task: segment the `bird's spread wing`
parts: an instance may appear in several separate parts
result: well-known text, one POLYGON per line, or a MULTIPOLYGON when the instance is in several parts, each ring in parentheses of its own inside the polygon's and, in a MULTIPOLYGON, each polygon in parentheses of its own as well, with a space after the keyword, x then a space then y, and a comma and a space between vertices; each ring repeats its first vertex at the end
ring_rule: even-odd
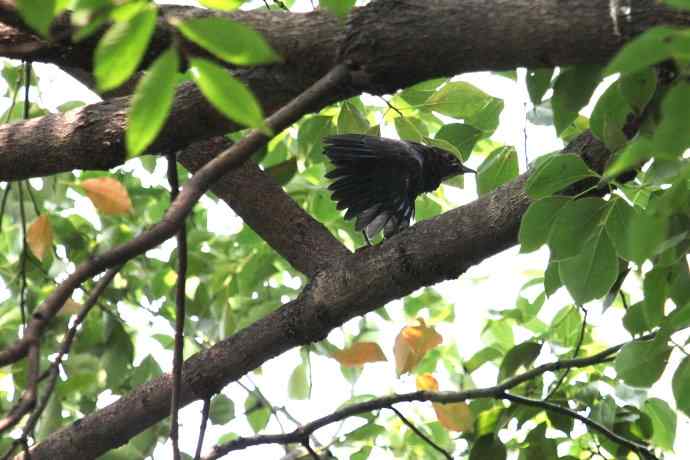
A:
POLYGON ((360 135, 350 134, 324 138, 325 153, 336 168, 326 176, 335 180, 328 188, 333 192, 332 197, 337 203, 338 209, 347 209, 345 219, 356 218, 356 229, 365 231, 370 238, 382 229, 387 237, 408 225, 414 214, 414 202, 422 172, 423 156, 410 144, 390 139, 360 135))

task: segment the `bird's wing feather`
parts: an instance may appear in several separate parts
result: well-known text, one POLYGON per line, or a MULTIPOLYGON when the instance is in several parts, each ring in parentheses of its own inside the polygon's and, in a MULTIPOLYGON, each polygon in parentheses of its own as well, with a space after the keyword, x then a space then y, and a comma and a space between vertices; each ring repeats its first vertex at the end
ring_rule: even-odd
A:
POLYGON ((335 181, 328 187, 333 193, 332 197, 337 203, 338 209, 347 209, 345 219, 357 218, 356 225, 357 230, 363 230, 371 237, 383 229, 387 236, 408 225, 414 213, 414 202, 422 172, 423 156, 409 144, 395 140, 361 135, 341 135, 324 138, 325 153, 335 166, 334 170, 326 175, 335 181))

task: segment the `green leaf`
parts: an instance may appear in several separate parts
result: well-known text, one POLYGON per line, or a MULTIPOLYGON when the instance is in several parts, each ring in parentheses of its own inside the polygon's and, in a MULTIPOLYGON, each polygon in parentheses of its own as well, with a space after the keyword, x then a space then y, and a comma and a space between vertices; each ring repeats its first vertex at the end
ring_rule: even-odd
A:
POLYGON ((40 419, 36 436, 37 441, 41 441, 47 438, 52 433, 62 427, 62 401, 58 394, 53 393, 49 398, 48 403, 43 412, 40 419))
POLYGON ((526 253, 534 251, 546 243, 554 220, 557 214, 563 206, 572 199, 565 197, 555 196, 547 197, 531 203, 522 218, 518 238, 521 246, 520 253, 526 253))
POLYGON ((659 379, 666 366, 671 350, 666 343, 666 339, 660 340, 656 339, 648 341, 638 341, 627 344, 623 347, 617 356, 614 363, 615 368, 618 375, 625 383, 631 386, 648 388, 659 379))
POLYGON ((597 232, 607 208, 607 202, 602 199, 593 197, 570 201, 561 208, 553 222, 551 231, 548 237, 548 244, 551 251, 552 259, 558 261, 576 256, 583 252, 589 241, 597 232))
POLYGON ((549 88, 551 79, 554 72, 554 68, 539 68, 535 69, 528 69, 527 72, 526 83, 531 102, 536 106, 540 104, 544 95, 549 88))
POLYGON ((94 58, 94 75, 100 91, 107 91, 115 88, 126 81, 138 67, 143 57, 155 28, 157 12, 157 8, 152 4, 144 8, 129 20, 116 23, 110 27, 100 40, 96 48, 94 58))
POLYGON ((270 408, 268 407, 253 394, 250 394, 245 401, 245 410, 248 421, 254 432, 257 433, 263 429, 267 424, 271 414, 270 408))
POLYGON ((482 349, 473 355, 469 360, 465 362, 465 367, 469 373, 473 372, 484 364, 488 362, 493 361, 503 356, 504 354, 501 350, 493 347, 487 347, 482 349))
POLYGON ((661 120, 654 133, 654 143, 658 150, 664 153, 674 156, 680 155, 684 150, 690 146, 690 131, 687 127, 687 123, 690 118, 690 84, 686 81, 679 81, 667 92, 662 101, 661 106, 661 120))
POLYGON ((677 415, 664 400, 656 398, 650 398, 643 404, 642 411, 651 418, 653 429, 652 443, 668 451, 672 450, 674 445, 677 421, 677 415))
POLYGON ((487 132, 493 132, 498 124, 498 119, 503 107, 503 102, 492 97, 467 82, 449 82, 439 90, 431 95, 422 108, 435 111, 448 116, 464 119, 465 123, 487 132))
POLYGON ((396 117, 394 121, 395 127, 400 139, 417 142, 423 142, 424 137, 428 134, 426 126, 419 118, 413 117, 396 117))
POLYGON ((372 448, 371 446, 364 446, 350 456, 350 460, 366 460, 368 459, 371 452, 372 448))
POLYGON ((525 439, 527 446, 521 449, 517 460, 557 460, 557 442, 553 439, 547 438, 545 433, 546 429, 546 423, 542 423, 531 431, 525 439))
POLYGON ((643 301, 632 305, 626 312, 623 319, 623 326, 632 334, 640 334, 646 331, 652 330, 663 318, 663 311, 661 314, 657 311, 651 309, 647 303, 643 301))
POLYGON ((214 9, 222 11, 231 11, 235 10, 241 6, 246 0, 199 0, 200 3, 208 8, 214 9))
POLYGON ((560 261, 559 266, 559 276, 575 301, 581 304, 606 295, 615 282, 618 276, 618 261, 615 250, 603 228, 587 243, 583 251, 577 256, 560 261))
POLYGON ((264 172, 275 179, 280 185, 284 185, 288 183, 297 172, 297 158, 293 157, 283 162, 273 166, 266 168, 264 172))
POLYGON ((477 187, 479 196, 485 194, 508 182, 518 176, 518 163, 516 150, 512 147, 504 146, 496 149, 492 151, 479 167, 477 173, 477 187))
POLYGON ((591 418, 609 429, 613 429, 616 417, 617 406, 615 401, 611 396, 607 396, 592 408, 591 418))
POLYGON ((56 8, 59 3, 55 0, 17 0, 16 4, 17 10, 23 21, 33 29, 38 32, 44 37, 48 37, 50 33, 50 27, 53 19, 58 12, 56 8))
POLYGON ((231 120, 243 125, 260 129, 265 132, 269 131, 264 122, 262 109, 253 94, 243 83, 236 79, 224 68, 210 61, 203 59, 191 58, 190 74, 201 91, 213 106, 231 120))
POLYGON ((604 174, 604 178, 614 178, 620 174, 633 168, 642 166, 645 160, 651 158, 654 154, 656 149, 653 142, 647 137, 643 136, 639 136, 626 144, 622 151, 618 152, 611 163, 607 168, 604 174))
POLYGON ((676 58, 684 60, 690 57, 690 33, 685 29, 675 29, 668 27, 654 27, 644 32, 624 46, 604 70, 604 75, 610 75, 618 72, 623 73, 634 73, 652 65, 668 59, 676 58))
POLYGON ((577 308, 573 306, 566 306, 559 311, 554 318, 551 323, 549 339, 553 342, 570 348, 575 346, 579 338, 582 323, 582 319, 577 308))
POLYGON ((366 133, 370 126, 366 118, 354 104, 348 101, 342 103, 337 122, 337 129, 339 134, 356 133, 361 134, 366 133))
POLYGON ((558 154, 549 157, 537 165, 536 170, 529 176, 526 186, 526 190, 529 196, 534 199, 542 198, 563 190, 569 185, 589 177, 595 177, 598 175, 588 167, 580 157, 574 154, 558 154))
POLYGON ((590 122, 590 127, 594 135, 605 144, 610 151, 615 151, 625 144, 627 140, 623 130, 631 109, 621 92, 619 83, 615 82, 607 89, 598 101, 591 115, 590 122))
POLYGON ((356 0, 319 0, 319 6, 325 8, 332 13, 340 18, 345 18, 353 7, 356 0))
POLYGON ((658 248, 663 242, 666 236, 667 220, 650 214, 641 212, 631 207, 623 199, 614 199, 606 224, 606 229, 617 252, 623 258, 640 264, 649 257, 653 256, 658 248))
POLYGON ((505 447, 493 432, 483 436, 476 440, 472 446, 469 457, 469 460, 505 460, 507 457, 507 452, 505 447))
POLYGON ((138 82, 128 115, 128 125, 126 133, 126 143, 129 156, 139 155, 152 143, 162 127, 170 111, 174 97, 175 85, 179 63, 177 52, 174 48, 170 48, 159 56, 142 79, 138 82))
POLYGON ((251 28, 238 22, 218 17, 206 17, 204 18, 192 19, 176 24, 181 33, 188 39, 223 60, 236 65, 249 66, 271 63, 281 59, 265 40, 262 35, 251 28))
POLYGON ((578 113, 588 102, 594 90, 600 81, 601 77, 601 66, 595 65, 580 65, 575 67, 571 67, 563 70, 554 83, 554 94, 551 100, 554 113, 554 122, 556 130, 559 135, 578 117, 578 113))
POLYGON ((223 394, 217 394, 212 398, 209 410, 209 417, 212 423, 219 425, 222 425, 227 423, 235 417, 235 410, 233 401, 223 394))
POLYGON ((619 88, 622 96, 628 104, 636 113, 641 114, 646 106, 651 100, 655 92, 657 84, 657 80, 656 71, 652 68, 648 67, 637 72, 622 76, 619 82, 619 88))
POLYGON ((501 382, 508 378, 512 377, 521 366, 529 366, 538 356, 541 350, 542 345, 540 343, 532 342, 524 342, 510 349, 502 361, 499 372, 497 382, 501 382))
POLYGON ((672 387, 674 396, 676 403, 676 407, 687 416, 690 416, 690 391, 687 390, 690 388, 690 357, 686 356, 675 371, 672 381, 672 387))
POLYGON ((305 363, 302 363, 296 366, 291 375, 288 382, 288 394, 291 399, 300 400, 304 400, 309 399, 310 393, 310 387, 308 377, 307 367, 305 363))
POLYGON ((544 282, 545 294, 549 296, 553 295, 563 284, 560 278, 558 265, 558 262, 554 261, 550 261, 545 272, 544 277, 544 282))
POLYGON ((461 154, 462 161, 465 161, 469 158, 476 142, 483 137, 483 132, 475 127, 462 123, 453 123, 442 126, 436 134, 435 138, 444 140, 455 146, 461 154))

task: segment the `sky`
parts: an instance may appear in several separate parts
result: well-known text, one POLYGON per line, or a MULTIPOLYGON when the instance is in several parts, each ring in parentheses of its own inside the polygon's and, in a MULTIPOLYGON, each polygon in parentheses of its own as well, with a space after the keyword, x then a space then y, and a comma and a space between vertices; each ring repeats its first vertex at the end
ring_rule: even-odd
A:
MULTIPOLYGON (((436 327, 446 343, 455 343, 462 358, 466 359, 482 348, 481 329, 491 311, 512 308, 521 286, 546 266, 548 252, 545 248, 533 253, 520 255, 518 246, 485 260, 456 279, 434 286, 455 308, 456 321, 451 324, 439 323, 436 327)), ((292 401, 287 398, 287 378, 300 360, 299 351, 294 349, 263 364, 261 374, 241 379, 241 384, 252 389, 257 384, 269 402, 285 408, 303 424, 337 409, 353 390, 341 375, 339 364, 334 360, 312 354, 312 392, 310 401, 292 401)), ((526 162, 563 147, 552 126, 536 126, 527 121, 527 112, 531 107, 524 82, 525 70, 520 68, 517 81, 485 72, 464 75, 459 78, 506 102, 499 127, 492 139, 517 148, 521 173, 525 170, 526 162)), ((393 392, 406 392, 415 390, 414 377, 396 378, 392 351, 395 337, 405 320, 399 299, 386 307, 393 324, 385 323, 373 314, 367 317, 382 327, 378 340, 389 362, 367 364, 354 388, 356 394, 384 395, 393 392)), ((52 110, 68 100, 81 100, 91 104, 100 100, 97 96, 52 65, 34 64, 40 77, 42 103, 52 110)), ((602 315, 600 301, 587 304, 589 322, 596 326, 596 339, 612 345, 631 339, 621 326, 622 309, 610 308, 602 315)), ((202 202, 213 210, 208 213, 209 230, 225 234, 238 232, 242 223, 227 206, 204 197, 202 202)), ((201 403, 196 402, 181 410, 181 447, 188 452, 193 452, 200 420, 201 403)), ((153 318, 150 333, 174 333, 167 321, 149 317, 147 312, 122 305, 118 309, 126 320, 144 324, 153 318)), ((143 339, 137 346, 136 364, 152 350, 163 371, 170 371, 173 356, 155 341, 143 339)), ((684 460, 690 458, 690 443, 685 442, 690 429, 690 421, 679 412, 675 454, 666 455, 667 460, 684 460)), ((121 167, 138 175, 146 185, 156 186, 165 183, 165 170, 162 162, 153 174, 146 172, 135 159, 121 167)), ((205 444, 208 448, 213 441, 230 430, 243 435, 252 435, 251 428, 239 417, 224 427, 209 426, 205 444)), ((281 446, 261 446, 229 455, 227 459, 254 458, 279 458, 286 453, 281 446)), ((467 176, 465 189, 445 188, 447 198, 457 206, 476 199, 474 177, 467 176)), ((539 319, 547 321, 563 306, 572 302, 564 288, 547 300, 539 319)), ((327 444, 336 432, 343 434, 360 425, 362 419, 350 418, 343 425, 333 424, 317 432, 316 437, 323 444, 327 444)), ((495 383, 498 368, 487 364, 473 375, 477 386, 489 386, 495 383)), ((95 225, 100 225, 98 215, 86 197, 74 193, 75 206, 95 225)), ((236 413, 241 413, 247 392, 234 382, 222 391, 235 402, 236 413)), ((328 340, 339 346, 343 345, 345 334, 358 331, 359 318, 330 333, 328 340)), ((430 404, 417 403, 400 406, 404 414, 434 419, 430 404)), ((670 391, 670 373, 666 372, 662 378, 651 390, 651 394, 673 401, 670 391)), ((624 287, 636 301, 641 298, 639 283, 630 276, 624 287)), ((147 254, 165 259, 175 245, 172 240, 147 254)), ((156 449, 153 459, 170 459, 170 444, 166 443, 156 449)), ((449 376, 441 371, 438 376, 442 389, 453 389, 449 376)), ((108 393, 100 396, 98 406, 103 407, 119 397, 108 393)), ((281 428, 272 417, 264 433, 279 433, 281 428)), ((590 105, 581 112, 588 116, 596 99, 605 90, 605 85, 598 89, 590 105)), ((375 460, 390 458, 386 452, 375 449, 370 457, 375 460)), ((292 10, 305 11, 311 8, 309 2, 300 0, 292 10)), ((467 165, 476 169, 482 159, 471 157, 467 165)), ((518 343, 529 335, 518 332, 515 339, 518 343)), ((393 129, 383 131, 384 135, 395 136, 393 129)), ((369 97, 366 102, 380 103, 379 99, 369 97)), ((284 425, 287 430, 295 427, 285 420, 284 425)), ((296 288, 300 282, 297 278, 290 281, 296 288)), ((34 180, 33 185, 40 186, 40 180, 34 180)), ((0 292, 0 300, 8 294, 0 292)), ((9 384, 0 380, 0 386, 9 384)))

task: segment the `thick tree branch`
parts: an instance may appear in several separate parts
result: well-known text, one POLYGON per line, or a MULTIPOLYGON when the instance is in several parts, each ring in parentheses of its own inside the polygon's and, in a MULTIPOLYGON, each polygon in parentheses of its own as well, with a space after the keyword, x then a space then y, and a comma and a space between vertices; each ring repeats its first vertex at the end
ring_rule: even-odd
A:
MULTIPOLYGON (((622 36, 615 35, 607 0, 560 0, 436 0, 419 3, 411 0, 378 0, 353 12, 346 28, 322 12, 296 14, 274 11, 233 13, 233 18, 250 23, 263 33, 285 59, 281 65, 242 70, 237 73, 255 92, 268 114, 305 89, 337 61, 346 62, 357 68, 355 87, 342 87, 321 105, 365 91, 372 93, 390 93, 400 88, 426 79, 471 71, 508 69, 520 66, 539 67, 585 63, 604 63, 630 37, 656 24, 689 24, 690 16, 664 7, 654 0, 635 0, 630 3, 630 14, 621 19, 622 36), (425 51, 421 54, 417 46, 424 39, 425 51)), ((74 169, 106 169, 124 162, 124 135, 128 98, 119 98, 72 111, 67 114, 50 115, 26 122, 0 126, 0 144, 13 147, 0 152, 0 179, 8 180, 53 174, 74 169)), ((178 150, 193 142, 238 128, 210 107, 190 83, 180 88, 168 122, 150 152, 178 150)), ((26 57, 84 69, 90 68, 91 53, 88 46, 78 47, 64 44, 26 57)), ((159 29, 148 59, 169 44, 168 31, 159 29)), ((18 40, 9 33, 17 28, 7 24, 9 32, 0 27, 0 42, 18 40)))
MULTIPOLYGON (((249 160, 240 167, 228 173, 212 185, 211 190, 222 199, 256 232, 297 270, 308 276, 312 276, 332 262, 350 253, 329 231, 294 202, 272 178, 259 169, 255 163, 249 160), (284 228, 289 223, 289 232, 284 228)), ((190 171, 195 172, 219 153, 230 146, 231 142, 223 137, 217 137, 193 144, 178 155, 178 161, 190 171)))
MULTIPOLYGON (((345 407, 296 429, 289 433, 270 435, 261 435, 249 438, 239 438, 215 447, 203 460, 214 460, 232 451, 263 444, 276 443, 284 444, 298 442, 306 436, 327 425, 355 415, 385 408, 394 408, 395 404, 406 402, 424 402, 451 403, 483 398, 507 399, 515 402, 538 406, 544 409, 556 411, 586 423, 592 421, 575 412, 548 402, 516 397, 505 392, 550 371, 586 367, 606 362, 626 344, 618 344, 590 357, 557 361, 542 365, 511 378, 496 386, 457 392, 434 392, 422 390, 410 393, 389 395, 345 407)), ((594 421, 597 430, 610 437, 613 441, 632 448, 645 448, 617 435, 594 421)))
MULTIPOLYGON (((333 329, 350 319, 374 310, 389 301, 406 295, 421 287, 457 277, 471 266, 515 244, 521 218, 530 202, 523 188, 529 174, 524 175, 473 202, 432 219, 421 222, 376 246, 360 250, 355 254, 332 261, 332 265, 316 274, 298 298, 223 341, 187 360, 183 369, 182 405, 208 397, 270 359, 294 347, 323 339, 333 329)), ((139 432, 166 417, 169 412, 171 381, 168 374, 144 384, 109 406, 85 417, 77 426, 70 426, 52 435, 32 450, 32 459, 68 459, 77 453, 95 456, 124 443, 139 432)), ((600 170, 610 155, 603 145, 586 132, 577 138, 565 151, 583 153, 593 169, 600 170)), ((560 369, 558 364, 551 370, 560 369)))

